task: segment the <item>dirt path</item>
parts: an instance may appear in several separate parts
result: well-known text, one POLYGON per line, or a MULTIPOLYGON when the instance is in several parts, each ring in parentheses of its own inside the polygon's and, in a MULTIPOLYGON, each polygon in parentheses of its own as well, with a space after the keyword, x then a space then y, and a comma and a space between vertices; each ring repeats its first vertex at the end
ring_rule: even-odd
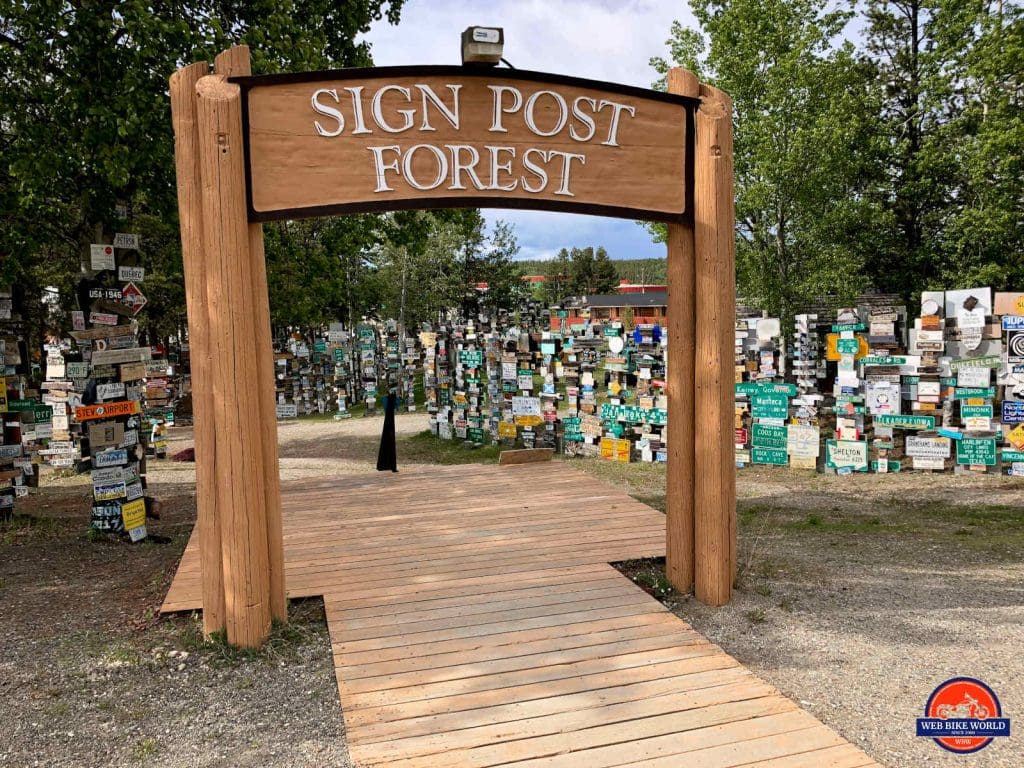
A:
MULTIPOLYGON (((703 633, 876 758, 895 768, 950 764, 1005 768, 1024 765, 1024 741, 1016 735, 966 759, 911 734, 931 689, 955 674, 979 677, 995 689, 1010 717, 1024 717, 1024 511, 1020 483, 1005 478, 917 475, 836 477, 756 469, 739 473, 740 580, 733 604, 712 610, 690 599, 667 595, 677 612, 703 633)), ((151 493, 163 501, 163 518, 151 526, 155 541, 135 546, 87 536, 89 489, 86 478, 57 479, 18 504, 22 515, 0 529, 0 766, 189 766, 348 766, 329 647, 319 600, 293 605, 293 620, 260 654, 243 654, 202 642, 196 616, 157 617, 155 613, 195 520, 194 467, 188 463, 163 461, 150 464, 151 493)), ((280 427, 282 477, 290 478, 374 471, 381 419, 288 422, 280 427)), ((418 463, 494 460, 494 453, 424 439, 425 414, 401 414, 397 420, 400 467, 418 463)), ((576 460, 577 465, 658 508, 664 505, 664 467, 576 460)), ((657 593, 665 589, 663 570, 640 563, 631 572, 657 593)), ((171 450, 189 446, 189 430, 175 430, 171 450)))

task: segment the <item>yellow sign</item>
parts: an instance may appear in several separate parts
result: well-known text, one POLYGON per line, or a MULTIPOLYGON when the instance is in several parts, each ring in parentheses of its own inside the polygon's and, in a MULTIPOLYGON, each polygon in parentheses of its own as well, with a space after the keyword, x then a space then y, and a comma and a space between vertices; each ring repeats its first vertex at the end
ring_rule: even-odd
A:
POLYGON ((609 385, 609 390, 612 395, 618 395, 622 388, 618 381, 612 381, 609 385))
POLYGON ((510 422, 503 422, 498 423, 498 435, 502 438, 510 438, 514 439, 517 435, 517 429, 515 424, 510 422))
POLYGON ((1024 449, 1024 424, 1018 424, 1007 436, 1008 441, 1019 451, 1024 449))
POLYGON ((6 379, 0 376, 0 412, 7 412, 8 408, 6 379))
POLYGON ((519 426, 532 427, 538 426, 543 423, 543 419, 541 416, 533 415, 515 416, 515 424, 519 426))
POLYGON ((601 443, 601 452, 602 458, 628 463, 631 458, 631 444, 629 440, 610 438, 602 438, 601 443))
POLYGON ((143 498, 121 504, 121 509, 124 526, 126 530, 130 530, 141 527, 145 524, 145 503, 143 498))
MULTIPOLYGON (((842 358, 837 349, 837 343, 840 338, 840 334, 836 333, 829 333, 826 338, 826 360, 834 362, 838 361, 842 358)), ((869 349, 868 345, 864 336, 856 333, 855 337, 858 342, 858 350, 854 359, 859 359, 868 355, 869 349)))

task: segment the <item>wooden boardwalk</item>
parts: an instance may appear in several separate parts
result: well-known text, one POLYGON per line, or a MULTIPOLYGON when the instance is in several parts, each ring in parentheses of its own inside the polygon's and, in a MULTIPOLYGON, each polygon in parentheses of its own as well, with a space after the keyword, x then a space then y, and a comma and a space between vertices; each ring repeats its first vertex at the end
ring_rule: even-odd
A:
MULTIPOLYGON (((609 562, 664 554, 664 516, 618 490, 558 463, 509 467, 437 468, 283 484, 286 574, 289 597, 324 596, 349 749, 354 765, 410 768, 483 767, 513 764, 518 768, 686 767, 857 768, 879 765, 739 664, 611 567, 609 562)), ((194 535, 162 608, 166 613, 200 607, 198 551, 194 535)))

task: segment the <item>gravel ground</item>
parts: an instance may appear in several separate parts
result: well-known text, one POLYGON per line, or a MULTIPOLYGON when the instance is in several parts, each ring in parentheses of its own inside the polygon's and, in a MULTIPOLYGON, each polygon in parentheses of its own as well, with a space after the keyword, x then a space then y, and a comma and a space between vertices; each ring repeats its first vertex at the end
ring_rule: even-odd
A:
MULTIPOLYGON (((740 576, 734 602, 715 610, 669 592, 662 597, 687 621, 877 759, 893 768, 954 764, 1006 768, 1024 766, 1021 736, 1003 740, 970 757, 955 756, 911 734, 929 693, 941 680, 957 675, 976 676, 995 688, 1009 717, 1024 717, 1024 520, 1019 484, 1005 478, 928 475, 833 477, 755 469, 739 473, 740 576)), ((168 766, 282 766, 305 768, 348 765, 321 601, 294 602, 291 622, 259 653, 242 653, 201 641, 197 616, 157 617, 156 613, 194 521, 194 469, 187 463, 160 461, 150 464, 151 492, 163 501, 162 519, 151 526, 154 541, 134 546, 87 536, 88 486, 83 478, 54 478, 17 507, 22 515, 0 528, 0 766, 168 766)), ((282 476, 287 479, 373 470, 381 421, 377 419, 284 422, 280 429, 282 476)), ((571 464, 611 482, 658 508, 664 505, 664 467, 578 460, 571 464)), ((456 445, 442 450, 417 436, 427 425, 424 414, 401 414, 397 421, 400 466, 431 461, 494 460, 456 445)), ((666 588, 660 563, 630 564, 632 574, 658 594, 666 588)), ((172 453, 190 445, 189 429, 172 434, 172 453)))

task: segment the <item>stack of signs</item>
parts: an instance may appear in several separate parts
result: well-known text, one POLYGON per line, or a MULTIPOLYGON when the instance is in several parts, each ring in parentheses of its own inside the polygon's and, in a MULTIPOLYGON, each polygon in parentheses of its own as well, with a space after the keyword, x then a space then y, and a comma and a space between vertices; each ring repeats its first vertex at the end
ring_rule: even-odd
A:
POLYGON ((835 416, 834 439, 826 441, 825 467, 845 475, 852 471, 866 471, 868 467, 868 448, 865 424, 865 398, 856 364, 868 351, 865 333, 866 327, 855 308, 838 309, 836 319, 827 338, 826 358, 837 362, 832 394, 835 401, 834 412, 835 416))
POLYGON ((997 293, 994 298, 994 311, 999 318, 1003 337, 1004 365, 996 372, 996 383, 1000 389, 1001 399, 1000 409, 1002 438, 1003 443, 1001 461, 1006 473, 1011 476, 1024 477, 1024 293, 997 293))
POLYGON ((510 404, 512 417, 518 431, 520 441, 525 448, 537 448, 537 430, 544 422, 540 400, 535 391, 535 374, 531 335, 527 326, 519 329, 516 341, 515 363, 516 367, 515 388, 510 404))
POLYGON ((384 357, 383 361, 384 373, 384 381, 387 391, 383 391, 380 395, 386 395, 394 393, 400 396, 405 388, 402 378, 404 374, 401 349, 402 343, 397 322, 391 319, 384 321, 383 335, 384 347, 384 357))
POLYGON ((558 408, 559 400, 555 369, 555 362, 561 347, 561 335, 546 331, 541 331, 540 350, 541 359, 539 364, 541 412, 543 423, 543 430, 539 432, 536 447, 557 449, 558 408))
POLYGON ((438 356, 439 340, 439 334, 430 328, 429 324, 424 324, 423 328, 419 333, 418 337, 423 356, 423 386, 425 406, 428 413, 431 430, 436 436, 437 433, 437 421, 439 406, 438 356))
POLYGON ((485 418, 483 410, 486 374, 484 351, 481 347, 482 340, 479 335, 475 323, 471 320, 464 326, 455 326, 456 349, 454 387, 452 407, 453 429, 455 438, 478 444, 486 442, 485 418))
POLYGON ((0 369, 0 387, 0 463, 0 520, 5 520, 12 516, 16 497, 24 486, 24 471, 14 464, 23 458, 21 439, 20 421, 16 421, 16 413, 9 411, 9 403, 21 397, 21 392, 9 387, 9 380, 12 386, 16 383, 13 378, 6 375, 6 370, 0 369))
POLYGON ((502 358, 503 350, 502 331, 507 325, 507 314, 502 314, 485 337, 485 362, 487 382, 486 391, 486 401, 488 405, 488 416, 487 427, 493 443, 502 440, 501 429, 507 434, 510 428, 500 426, 504 421, 502 383, 502 358))
MULTIPOLYGON (((147 301, 139 286, 146 274, 139 261, 137 234, 117 234, 113 245, 97 244, 90 248, 90 276, 79 285, 79 304, 82 315, 72 318, 77 330, 72 332, 82 354, 83 371, 70 371, 73 390, 82 394, 74 400, 73 417, 78 426, 83 466, 87 458, 93 487, 92 526, 97 531, 127 532, 134 542, 146 537, 145 459, 147 434, 142 431, 143 396, 148 388, 155 399, 162 400, 166 391, 167 361, 152 361, 152 349, 139 346, 133 321, 147 301)), ((67 360, 64 369, 72 367, 73 361, 67 360)))
POLYGON ((376 407, 379 390, 378 347, 378 335, 375 327, 367 322, 358 325, 356 330, 357 344, 357 355, 361 397, 366 407, 366 416, 373 415, 376 411, 376 407))
POLYGON ((498 340, 500 352, 495 362, 495 375, 498 381, 498 388, 500 395, 498 412, 499 419, 495 429, 496 438, 504 446, 515 446, 518 436, 518 428, 513 412, 512 403, 518 392, 518 353, 520 337, 520 328, 511 327, 501 332, 498 340))
POLYGON ((870 467, 875 471, 882 473, 901 471, 904 453, 904 433, 891 425, 879 421, 880 417, 898 416, 903 413, 903 393, 901 377, 904 373, 916 373, 919 359, 908 356, 904 347, 906 307, 870 306, 862 309, 868 318, 868 354, 859 359, 864 387, 864 408, 870 419, 870 435, 865 434, 865 438, 870 440, 869 449, 870 467))
POLYGON ((416 411, 415 396, 415 384, 420 354, 417 348, 417 336, 406 335, 403 328, 401 336, 402 380, 402 388, 398 395, 405 401, 407 411, 412 412, 416 411))
POLYGON ((792 349, 792 375, 797 388, 797 393, 792 402, 794 409, 788 435, 788 452, 791 465, 799 468, 816 469, 820 450, 820 431, 825 414, 823 406, 824 396, 819 390, 819 381, 826 377, 826 362, 822 352, 817 314, 797 314, 794 320, 794 339, 792 349))
POLYGON ((353 402, 354 362, 351 337, 342 324, 337 322, 332 322, 329 326, 327 340, 328 345, 327 354, 328 358, 327 365, 333 365, 331 386, 333 397, 334 411, 334 419, 339 420, 351 418, 351 414, 348 409, 353 402))

